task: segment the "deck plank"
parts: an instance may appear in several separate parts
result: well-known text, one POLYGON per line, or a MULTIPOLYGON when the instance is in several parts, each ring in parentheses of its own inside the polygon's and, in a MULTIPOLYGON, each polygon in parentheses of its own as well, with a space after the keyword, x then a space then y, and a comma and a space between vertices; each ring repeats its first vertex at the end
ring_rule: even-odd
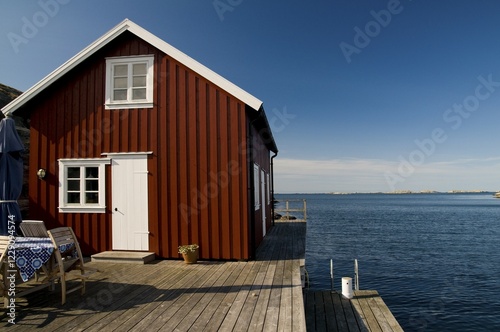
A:
POLYGON ((341 294, 336 295, 339 297, 341 302, 344 313, 346 320, 350 332, 360 332, 360 331, 356 317, 354 313, 354 308, 351 304, 351 300, 343 297, 341 294))
POLYGON ((293 235, 294 237, 292 242, 293 248, 292 271, 292 326, 294 330, 301 331, 306 331, 305 320, 305 310, 303 302, 302 291, 303 293, 301 274, 294 271, 301 271, 301 265, 304 261, 302 253, 305 253, 305 237, 301 235, 306 233, 306 223, 295 223, 293 235))
POLYGON ((334 331, 339 331, 337 325, 336 317, 335 312, 335 308, 333 302, 332 296, 336 296, 336 294, 331 292, 323 292, 324 309, 326 317, 326 330, 336 332, 334 331))
POLYGON ((292 296, 292 253, 293 255, 292 243, 288 243, 284 246, 285 250, 284 257, 283 276, 281 281, 282 289, 282 293, 280 305, 280 312, 278 326, 278 331, 292 331, 292 303, 293 305, 292 296))
POLYGON ((267 305, 269 301, 270 293, 270 289, 272 285, 272 277, 274 274, 274 268, 271 262, 275 248, 276 242, 268 241, 265 252, 261 252, 260 256, 263 262, 257 275, 254 284, 252 287, 250 296, 255 297, 255 305, 252 301, 248 301, 244 306, 241 314, 236 323, 236 330, 246 328, 245 331, 262 331, 264 323, 267 305))
POLYGON ((349 330, 347 322, 346 317, 344 314, 344 310, 342 306, 341 300, 337 293, 331 293, 332 299, 333 304, 335 308, 335 316, 337 324, 338 330, 341 331, 347 331, 349 330))
MULTIPOLYGON (((270 296, 270 300, 269 300, 264 323, 264 331, 277 331, 278 327, 279 318, 281 301, 282 293, 282 283, 284 271, 284 261, 278 258, 275 263, 275 275, 274 273, 272 284, 270 296)), ((276 247, 275 253, 277 253, 279 258, 285 256, 286 248, 283 243, 279 243, 276 247)))
POLYGON ((388 324, 394 332, 403 332, 403 330, 397 321, 392 313, 388 308, 384 301, 383 301, 382 297, 378 296, 374 298, 374 300, 383 314, 388 324))
POLYGON ((271 293, 273 278, 275 272, 276 264, 268 264, 266 274, 264 278, 263 282, 254 312, 251 319, 249 327, 249 331, 262 331, 264 327, 265 318, 268 305, 271 297, 271 293))
POLYGON ((327 324, 327 316, 326 311, 329 294, 325 294, 324 292, 313 292, 314 301, 315 321, 315 331, 328 331, 327 324))
POLYGON ((316 323, 315 304, 314 293, 316 292, 310 291, 305 291, 303 294, 303 298, 304 302, 305 310, 308 314, 306 316, 306 327, 307 331, 316 331, 316 323))
POLYGON ((358 291, 355 291, 355 295, 353 299, 352 298, 351 303, 354 309, 354 313, 358 322, 358 325, 361 332, 369 332, 368 325, 367 321, 360 304, 357 295, 359 295, 362 293, 358 291))

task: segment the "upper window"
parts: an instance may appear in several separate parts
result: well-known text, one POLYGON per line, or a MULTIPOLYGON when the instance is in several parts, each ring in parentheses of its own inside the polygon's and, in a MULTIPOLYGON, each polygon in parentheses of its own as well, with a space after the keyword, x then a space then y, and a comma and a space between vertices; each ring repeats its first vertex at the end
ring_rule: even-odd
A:
POLYGON ((105 212, 105 165, 110 163, 109 159, 61 159, 59 162, 59 177, 60 181, 59 188, 59 211, 64 212, 101 213, 105 212))
POLYGON ((106 61, 106 109, 133 108, 146 108, 153 107, 153 56, 141 56, 139 57, 130 57, 108 58, 106 61))

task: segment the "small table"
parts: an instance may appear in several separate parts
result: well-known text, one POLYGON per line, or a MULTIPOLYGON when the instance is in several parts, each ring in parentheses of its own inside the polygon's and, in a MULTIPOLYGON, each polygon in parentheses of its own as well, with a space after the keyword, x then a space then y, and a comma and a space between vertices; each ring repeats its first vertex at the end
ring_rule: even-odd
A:
POLYGON ((15 261, 21 277, 24 282, 28 281, 35 273, 39 269, 49 261, 54 251, 54 246, 50 238, 28 237, 17 237, 13 246, 15 250, 15 261))

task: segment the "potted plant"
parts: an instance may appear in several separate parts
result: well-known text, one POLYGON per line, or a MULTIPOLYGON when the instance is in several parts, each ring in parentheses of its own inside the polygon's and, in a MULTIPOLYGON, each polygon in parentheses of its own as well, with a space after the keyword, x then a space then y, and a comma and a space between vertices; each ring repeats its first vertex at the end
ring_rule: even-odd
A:
POLYGON ((178 251, 183 257, 186 264, 191 264, 196 263, 198 258, 199 252, 199 245, 195 244, 191 244, 187 245, 183 245, 178 247, 178 251))

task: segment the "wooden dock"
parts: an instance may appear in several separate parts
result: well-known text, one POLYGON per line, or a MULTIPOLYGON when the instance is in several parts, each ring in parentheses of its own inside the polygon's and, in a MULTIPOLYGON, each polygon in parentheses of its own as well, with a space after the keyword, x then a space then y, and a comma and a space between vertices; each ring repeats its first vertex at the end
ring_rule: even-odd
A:
POLYGON ((143 265, 116 263, 88 262, 88 266, 100 270, 87 281, 87 290, 84 296, 74 293, 68 295, 67 303, 62 307, 60 292, 57 286, 55 291, 42 290, 16 300, 16 325, 9 324, 5 307, 0 312, 0 329, 7 327, 13 331, 27 331, 36 328, 41 331, 259 331, 336 331, 334 325, 340 331, 391 331, 386 326, 395 326, 397 322, 383 318, 392 315, 376 292, 357 292, 354 300, 348 301, 331 292, 303 292, 300 274, 300 265, 304 263, 306 223, 302 221, 277 222, 259 247, 255 261, 242 262, 203 261, 189 266, 180 260, 162 260, 143 265))
POLYGON ((307 331, 332 331, 361 332, 367 331, 396 332, 404 331, 377 292, 370 290, 361 290, 355 291, 353 299, 347 299, 337 292, 333 291, 304 291, 304 298, 306 314, 306 319, 307 331))
POLYGON ((77 293, 69 294, 66 305, 61 305, 60 292, 56 284, 56 292, 39 291, 24 298, 17 298, 16 325, 9 325, 5 307, 1 312, 0 330, 8 326, 13 331, 24 331, 36 328, 41 331, 221 331, 306 331, 300 271, 300 263, 304 258, 306 225, 302 222, 277 222, 259 247, 256 260, 247 262, 202 261, 197 264, 187 265, 183 261, 165 260, 143 265, 129 264, 117 264, 90 262, 89 266, 100 270, 88 280, 86 294, 82 297, 77 293))

